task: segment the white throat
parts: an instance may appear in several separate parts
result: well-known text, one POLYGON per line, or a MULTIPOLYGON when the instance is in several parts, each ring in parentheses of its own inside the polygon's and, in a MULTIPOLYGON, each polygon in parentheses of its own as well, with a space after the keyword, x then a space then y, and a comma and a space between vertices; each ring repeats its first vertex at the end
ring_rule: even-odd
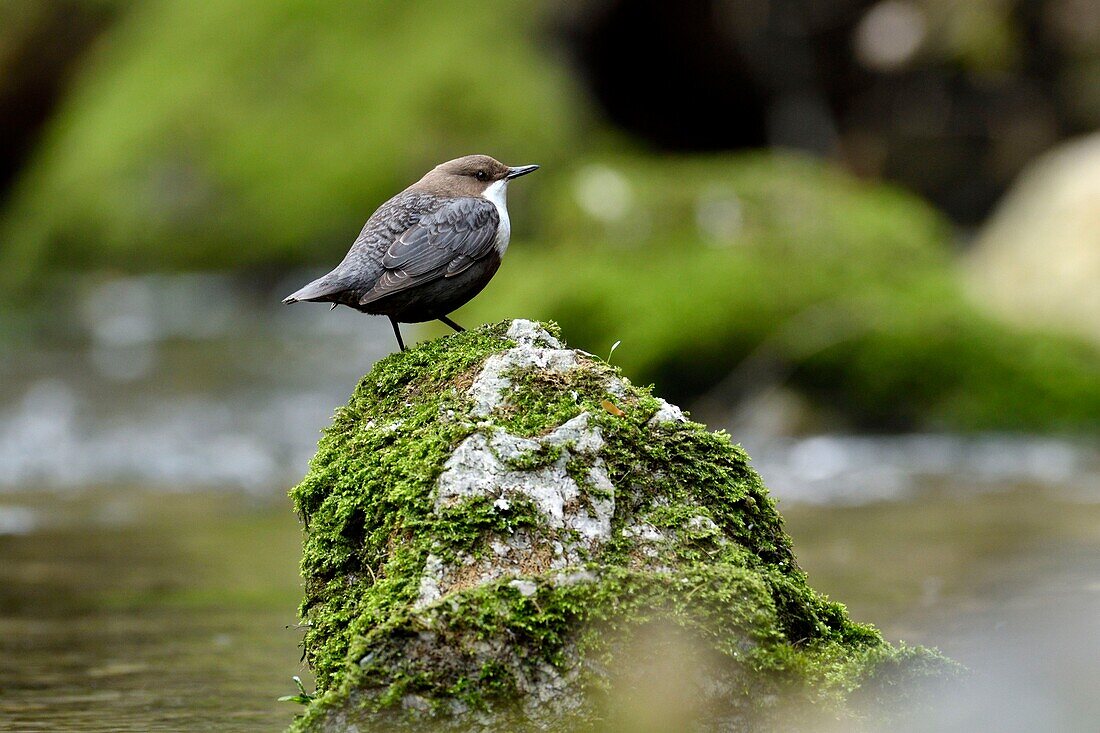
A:
POLYGON ((481 195, 496 207, 500 219, 495 242, 495 246, 499 254, 503 255, 508 245, 510 238, 510 220, 508 215, 506 198, 508 179, 501 179, 488 186, 481 195))

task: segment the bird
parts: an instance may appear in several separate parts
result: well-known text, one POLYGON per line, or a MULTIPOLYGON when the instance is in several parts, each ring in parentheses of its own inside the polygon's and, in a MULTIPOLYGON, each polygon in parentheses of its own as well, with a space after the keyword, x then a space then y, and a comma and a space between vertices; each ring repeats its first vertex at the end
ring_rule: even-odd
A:
POLYGON ((336 268, 283 299, 284 305, 305 301, 343 305, 364 313, 388 316, 401 351, 407 350, 398 324, 438 320, 457 331, 465 330, 447 316, 477 295, 497 272, 510 240, 511 227, 506 201, 508 182, 539 169, 538 165, 508 166, 485 154, 466 155, 437 165, 414 184, 381 205, 370 217, 345 256, 336 268))

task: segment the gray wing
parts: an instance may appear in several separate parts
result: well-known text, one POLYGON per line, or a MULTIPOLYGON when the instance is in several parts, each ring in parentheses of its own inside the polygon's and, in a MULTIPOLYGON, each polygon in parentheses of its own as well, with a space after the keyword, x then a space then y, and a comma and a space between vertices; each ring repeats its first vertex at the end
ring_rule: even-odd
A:
POLYGON ((452 277, 493 252, 499 220, 499 216, 494 205, 485 199, 470 197, 454 199, 426 215, 398 236, 387 249, 381 260, 383 271, 375 285, 359 299, 361 306, 397 292, 443 277, 452 277))
POLYGON ((355 307, 362 294, 371 289, 385 271, 382 261, 384 254, 393 242, 422 219, 446 204, 447 200, 433 195, 404 191, 382 204, 367 221, 346 255, 336 268, 286 298, 284 304, 308 300, 341 303, 355 307))

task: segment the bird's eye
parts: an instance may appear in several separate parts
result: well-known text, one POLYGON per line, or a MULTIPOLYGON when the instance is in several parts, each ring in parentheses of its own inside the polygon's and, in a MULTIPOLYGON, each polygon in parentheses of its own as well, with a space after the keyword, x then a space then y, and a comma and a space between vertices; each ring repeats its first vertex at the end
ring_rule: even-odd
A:
POLYGON ((488 180, 488 173, 484 170, 478 170, 475 175, 476 179, 480 181, 484 181, 488 180))

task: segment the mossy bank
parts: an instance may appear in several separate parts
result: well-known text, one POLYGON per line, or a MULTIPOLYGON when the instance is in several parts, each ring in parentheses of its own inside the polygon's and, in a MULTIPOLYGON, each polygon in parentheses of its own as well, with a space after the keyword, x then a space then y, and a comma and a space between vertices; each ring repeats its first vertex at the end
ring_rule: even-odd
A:
POLYGON ((722 433, 711 433, 595 356, 561 347, 555 327, 514 320, 433 341, 379 361, 326 431, 307 476, 291 493, 306 530, 303 560, 305 655, 317 678, 317 695, 295 726, 297 730, 402 729, 578 729, 626 726, 644 707, 677 711, 701 729, 736 729, 823 716, 869 715, 865 702, 906 687, 916 678, 941 676, 951 665, 929 650, 889 646, 874 628, 850 621, 843 606, 814 593, 798 565, 774 504, 743 450, 722 433), (645 698, 652 687, 678 691, 657 707, 645 698))

